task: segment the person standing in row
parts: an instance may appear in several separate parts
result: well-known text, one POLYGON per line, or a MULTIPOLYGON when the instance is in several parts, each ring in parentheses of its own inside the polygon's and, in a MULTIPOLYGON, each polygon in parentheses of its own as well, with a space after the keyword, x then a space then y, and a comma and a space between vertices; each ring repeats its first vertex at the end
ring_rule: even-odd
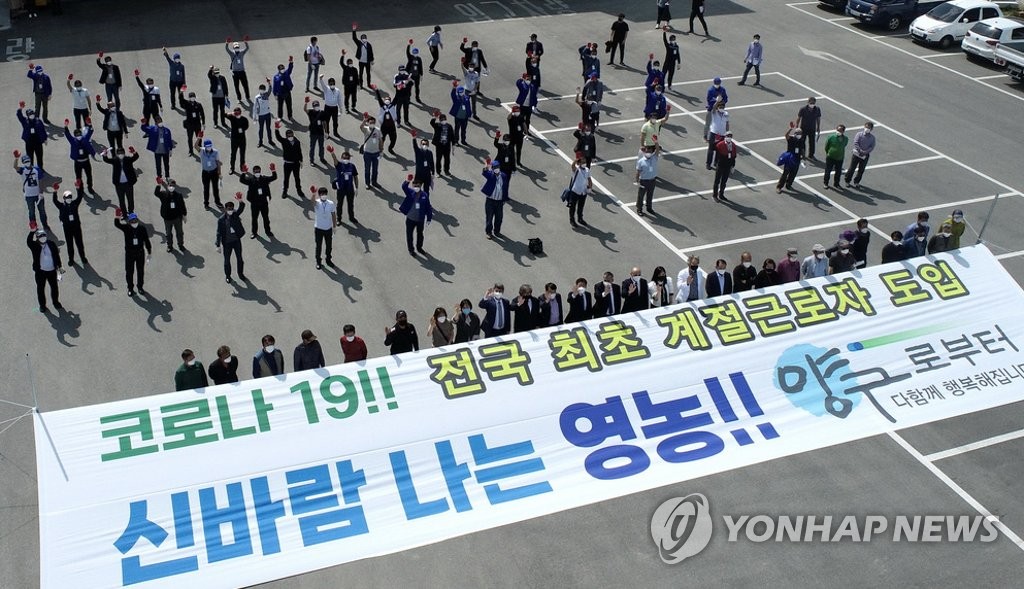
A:
POLYGON ((44 151, 43 147, 48 139, 46 128, 42 121, 37 118, 36 111, 29 109, 25 110, 23 115, 24 103, 22 100, 19 105, 16 115, 22 127, 21 138, 24 144, 25 156, 30 158, 30 162, 39 168, 41 173, 44 168, 44 151))
POLYGON ((503 219, 504 206, 510 199, 508 194, 510 181, 510 175, 500 169, 500 163, 497 159, 484 166, 482 174, 486 181, 480 190, 485 196, 485 232, 487 239, 492 239, 496 236, 501 237, 501 227, 503 219))
POLYGON ((691 5, 691 12, 689 18, 689 34, 694 34, 693 24, 695 19, 699 20, 700 23, 703 28, 705 37, 709 37, 708 28, 704 18, 705 8, 705 0, 692 0, 691 5))
POLYGON ((224 261, 225 282, 232 283, 232 277, 231 254, 234 253, 239 277, 242 281, 247 281, 244 272, 244 261, 242 255, 242 238, 245 234, 243 224, 240 217, 245 208, 245 203, 240 201, 242 196, 240 192, 236 194, 236 199, 239 203, 237 212, 235 208, 235 203, 229 200, 224 205, 224 211, 217 221, 215 244, 218 253, 223 253, 224 261))
POLYGON ((538 102, 537 91, 538 87, 531 82, 531 76, 529 72, 524 72, 519 80, 516 81, 517 95, 515 102, 522 114, 527 134, 529 134, 530 123, 532 115, 538 102))
POLYGON ((175 144, 172 137, 170 129, 164 125, 161 117, 155 116, 155 124, 151 125, 144 123, 139 126, 147 143, 147 150, 153 154, 156 173, 156 177, 170 177, 170 171, 169 166, 171 153, 175 144))
POLYGON ((343 54, 340 63, 342 70, 342 76, 341 80, 343 92, 344 105, 346 114, 358 112, 357 103, 359 85, 359 74, 357 69, 353 64, 353 59, 345 57, 343 49, 343 54))
POLYGON ((247 75, 245 69, 245 57, 249 50, 249 44, 247 40, 244 40, 245 46, 243 50, 237 41, 228 46, 230 37, 223 47, 231 59, 230 68, 232 76, 236 98, 239 103, 242 101, 240 87, 244 90, 246 101, 250 101, 250 93, 247 75))
POLYGON ((595 318, 614 316, 622 312, 622 296, 620 284, 616 284, 613 273, 606 271, 603 275, 603 280, 595 284, 593 291, 595 304, 594 313, 595 318))
POLYGON ((752 265, 752 255, 746 251, 741 253, 741 262, 733 270, 733 278, 734 292, 743 292, 753 289, 758 272, 752 265))
POLYGON ((451 96, 452 106, 449 112, 450 116, 454 117, 454 125, 455 135, 454 144, 457 145, 461 142, 463 145, 467 145, 466 134, 469 119, 474 115, 471 97, 466 93, 466 89, 455 80, 451 92, 451 96))
POLYGON ((399 310, 396 314, 396 324, 392 327, 385 327, 385 338, 384 345, 390 347, 390 354, 394 355, 419 350, 418 336, 415 327, 408 322, 407 313, 403 310, 399 310))
POLYGON ((860 218, 857 222, 857 228, 855 240, 849 245, 856 261, 856 268, 861 269, 867 267, 867 254, 870 242, 871 235, 869 227, 869 221, 865 218, 860 218))
MULTIPOLYGON (((181 62, 181 57, 180 53, 174 53, 173 56, 169 55, 166 47, 163 47, 162 52, 168 65, 169 84, 168 85, 172 109, 177 110, 176 99, 182 91, 186 84, 185 66, 181 62)), ((184 104, 184 100, 180 101, 184 104)))
POLYGON ((76 180, 81 181, 84 173, 90 193, 95 193, 93 185, 93 176, 91 162, 91 158, 96 155, 92 142, 93 128, 88 123, 84 128, 77 128, 72 132, 65 123, 64 130, 64 134, 70 148, 70 157, 72 161, 76 180))
POLYGON ((737 146, 734 141, 732 132, 727 132, 722 140, 718 141, 715 147, 717 155, 717 162, 713 187, 713 197, 715 201, 729 202, 725 195, 726 184, 735 166, 738 150, 737 146))
POLYGON ((873 134, 874 123, 869 121, 864 124, 863 129, 858 132, 855 136, 852 148, 851 162, 845 176, 845 183, 846 187, 851 187, 851 179, 853 188, 860 189, 860 182, 871 153, 874 149, 876 144, 875 136, 873 134))
POLYGON ((812 248, 812 254, 804 259, 801 268, 801 278, 805 280, 821 277, 827 275, 828 261, 826 257, 824 245, 819 244, 815 244, 812 248))
POLYGON ((538 299, 540 306, 540 310, 538 320, 538 327, 546 327, 562 325, 563 323, 564 308, 561 294, 557 292, 557 285, 549 281, 545 286, 545 291, 538 299))
POLYGON ((450 175, 451 149, 453 143, 455 139, 455 133, 454 129, 447 121, 447 116, 435 110, 429 124, 434 132, 431 141, 435 149, 435 164, 438 175, 450 175))
POLYGON ((670 8, 670 0, 656 0, 657 14, 655 29, 661 28, 661 24, 664 20, 665 26, 670 26, 671 15, 670 8))
POLYGON ((53 88, 50 76, 44 72, 44 68, 40 65, 35 65, 34 67, 30 64, 27 77, 33 81, 32 85, 34 98, 34 110, 41 115, 43 121, 50 125, 48 117, 48 104, 52 95, 53 88))
POLYGON ((270 176, 263 175, 261 166, 255 165, 250 173, 243 167, 243 172, 239 177, 239 182, 247 187, 246 200, 249 204, 251 215, 251 228, 250 239, 256 239, 258 235, 258 222, 261 215, 262 217, 264 231, 269 239, 274 237, 269 220, 269 202, 272 197, 270 184, 279 178, 273 169, 270 176))
POLYGON ((631 269, 629 277, 622 282, 620 291, 623 295, 621 313, 629 313, 648 309, 650 305, 650 298, 648 281, 642 277, 641 271, 640 267, 636 266, 631 269))
POLYGON ((359 362, 366 360, 368 356, 367 348, 364 340, 356 334, 355 326, 351 324, 347 324, 343 326, 343 335, 340 340, 344 358, 343 363, 359 362))
POLYGON ((583 219, 583 211, 587 195, 592 188, 591 168, 585 165, 582 153, 577 153, 575 161, 571 165, 572 176, 569 185, 569 195, 568 207, 570 224, 574 229, 579 225, 590 227, 583 219))
POLYGON ((456 329, 453 343, 464 343, 478 339, 480 338, 481 322, 479 316, 473 312, 472 302, 468 299, 463 299, 455 309, 456 318, 456 329))
POLYGON ((332 258, 334 228, 337 224, 336 207, 335 203, 328 199, 328 188, 320 187, 313 196, 314 216, 315 260, 317 270, 322 270, 321 254, 325 253, 326 263, 331 269, 335 267, 332 258), (323 251, 323 246, 326 241, 326 251, 323 251))
POLYGON ((780 284, 795 282, 800 280, 801 274, 801 261, 799 257, 798 249, 794 247, 788 247, 786 256, 778 261, 777 266, 777 272, 780 284))
POLYGON ((230 126, 230 174, 234 175, 236 172, 236 160, 242 166, 246 166, 246 152, 247 140, 246 133, 249 126, 249 120, 242 113, 242 109, 236 106, 233 111, 232 115, 227 118, 228 123, 230 126))
POLYGON ((37 297, 40 313, 48 313, 45 294, 45 286, 49 285, 51 302, 56 310, 60 311, 64 309, 59 299, 58 274, 62 274, 64 271, 58 246, 49 240, 46 230, 41 229, 33 229, 27 234, 26 244, 33 256, 32 268, 35 275, 37 297))
POLYGON ((510 311, 512 315, 513 331, 516 333, 522 333, 533 330, 538 326, 540 306, 537 298, 533 296, 532 286, 528 284, 524 284, 520 286, 518 297, 510 302, 510 311))
POLYGON ((261 349, 253 356, 252 370, 253 378, 256 379, 265 377, 282 375, 286 372, 283 354, 276 346, 276 341, 274 336, 268 334, 261 337, 261 349))
POLYGON ((663 44, 666 52, 664 60, 663 71, 664 78, 663 85, 666 89, 671 90, 674 77, 674 72, 681 69, 681 51, 675 35, 668 36, 668 24, 663 27, 663 44))
POLYGON ((596 138, 593 133, 593 128, 589 125, 584 123, 580 123, 576 131, 572 132, 576 141, 573 152, 582 154, 586 165, 590 166, 596 157, 596 138))
POLYGON ((104 86, 106 98, 108 102, 113 102, 119 111, 121 109, 120 92, 122 85, 122 77, 120 69, 118 65, 114 64, 110 56, 104 56, 104 52, 99 52, 96 62, 97 67, 101 70, 101 75, 97 81, 104 86))
POLYGON ((309 164, 314 167, 314 158, 315 154, 319 153, 321 163, 326 163, 324 156, 324 144, 325 136, 328 131, 328 125, 329 117, 320 108, 320 103, 317 99, 312 101, 312 107, 310 107, 309 97, 307 96, 303 108, 308 120, 309 150, 309 164))
POLYGON ((23 194, 28 211, 29 223, 36 223, 36 209, 45 229, 49 230, 41 181, 42 171, 39 167, 32 164, 31 159, 27 154, 19 156, 19 152, 15 151, 14 156, 13 168, 21 178, 23 194))
POLYGON ((479 308, 484 309, 485 313, 481 323, 481 327, 486 338, 509 334, 511 328, 510 309, 510 302, 503 297, 504 287, 502 283, 495 283, 493 287, 488 289, 478 304, 479 308))
POLYGON ((699 300, 703 297, 704 288, 702 287, 706 281, 706 276, 699 266, 701 259, 697 256, 690 256, 687 265, 677 275, 675 303, 680 303, 691 302, 699 300))
POLYGON ((961 246, 961 239, 967 227, 967 225, 964 219, 964 214, 962 209, 954 209, 949 217, 943 221, 943 224, 948 224, 951 228, 952 236, 950 242, 950 249, 959 249, 961 246))
POLYGON ((723 259, 717 259, 715 265, 715 273, 709 274, 706 280, 706 294, 708 298, 713 298, 731 294, 735 291, 732 277, 727 269, 727 262, 723 259))
POLYGON ((88 89, 84 88, 81 80, 74 80, 74 86, 72 86, 73 75, 69 75, 66 84, 72 99, 73 113, 76 128, 79 129, 88 124, 87 121, 91 116, 92 102, 88 89))
POLYGON ((706 138, 708 147, 706 157, 706 169, 710 170, 714 168, 716 164, 717 148, 718 144, 723 140, 730 129, 729 113, 726 109, 724 100, 719 99, 715 103, 710 112, 710 122, 706 138))
POLYGON ((189 155, 195 157, 195 153, 194 146, 197 142, 197 138, 204 132, 206 120, 205 109, 197 99, 195 92, 189 91, 187 101, 183 89, 178 94, 184 114, 183 126, 186 132, 187 142, 189 150, 189 155))
POLYGON ((364 119, 359 128, 364 135, 364 140, 362 144, 359 148, 359 152, 363 155, 364 167, 364 181, 367 187, 382 188, 378 181, 378 172, 382 146, 382 136, 380 131, 376 125, 376 119, 373 117, 368 117, 364 115, 364 119))
POLYGON ((881 263, 883 264, 902 261, 906 259, 906 253, 903 238, 903 233, 897 230, 890 234, 891 241, 884 246, 881 253, 881 263))
POLYGON ((202 363, 197 360, 193 351, 186 348, 181 352, 182 363, 177 369, 174 376, 175 388, 176 391, 185 391, 204 388, 209 386, 208 378, 202 363))
POLYGON ((356 46, 356 59, 359 63, 358 67, 359 71, 359 82, 360 88, 364 88, 364 84, 368 85, 372 84, 371 75, 371 68, 374 61, 373 45, 368 42, 366 33, 357 37, 358 26, 353 23, 352 30, 352 39, 356 46))
POLYGON ((238 364, 238 359, 231 355, 231 348, 225 345, 221 345, 217 350, 217 360, 212 363, 208 368, 208 375, 215 385, 234 383, 238 383, 239 379, 237 374, 238 364))
POLYGON ((71 191, 63 191, 62 200, 58 200, 56 190, 52 196, 53 204, 58 211, 68 250, 68 264, 74 267, 76 247, 81 258, 83 265, 88 265, 88 260, 85 253, 79 210, 79 206, 84 198, 84 191, 81 180, 76 180, 75 184, 77 191, 77 195, 73 196, 71 191))
POLYGON ((123 222, 120 209, 115 212, 114 227, 122 232, 124 237, 125 261, 125 277, 129 296, 135 296, 134 286, 142 296, 146 294, 144 289, 145 267, 152 253, 152 246, 147 228, 141 224, 137 214, 133 212, 128 214, 128 223, 123 222))
POLYGON ((103 154, 103 161, 111 166, 112 180, 119 203, 119 208, 129 213, 134 212, 134 186, 137 181, 137 176, 134 163, 141 157, 133 148, 129 146, 130 156, 126 155, 124 149, 118 148, 112 157, 109 147, 103 154))
POLYGON ((836 127, 836 131, 827 138, 825 144, 825 156, 824 189, 829 190, 829 178, 834 175, 833 187, 839 188, 846 148, 849 140, 845 135, 845 125, 840 124, 836 127))
POLYGON ((251 116, 253 120, 257 122, 258 132, 258 148, 264 147, 264 130, 266 131, 267 137, 267 141, 271 147, 274 147, 273 137, 271 135, 271 125, 272 115, 270 99, 270 93, 265 84, 261 84, 258 88, 257 96, 251 107, 251 116))
POLYGON ((411 78, 416 101, 421 104, 420 89, 422 77, 424 71, 422 58, 419 55, 419 49, 412 46, 411 39, 409 44, 406 48, 406 55, 407 59, 406 66, 406 71, 411 78))
MULTIPOLYGON (((341 161, 338 160, 333 149, 330 151, 335 169, 335 175, 331 185, 336 189, 338 198, 337 207, 346 206, 349 220, 353 224, 360 225, 354 214, 354 202, 359 186, 357 167, 350 160, 352 155, 347 151, 343 152, 341 161)), ((337 222, 340 226, 340 213, 337 213, 337 222)))
POLYGON ((211 65, 208 74, 212 104, 212 117, 216 127, 227 126, 226 117, 226 111, 229 91, 226 79, 220 72, 219 68, 211 65))
POLYGON ((767 258, 762 265, 762 270, 757 273, 754 282, 754 288, 761 289, 780 284, 780 279, 776 270, 776 264, 771 258, 767 258))
POLYGON ((305 50, 303 55, 304 59, 307 63, 307 75, 305 85, 305 92, 310 94, 311 90, 310 84, 312 80, 314 82, 319 79, 319 71, 320 67, 324 62, 324 57, 318 45, 318 38, 314 36, 310 38, 310 43, 305 50))
POLYGON ((140 73, 138 69, 135 70, 135 79, 142 93, 142 121, 143 125, 149 125, 151 119, 160 118, 162 111, 162 101, 160 91, 152 78, 147 78, 144 84, 140 77, 140 73))
POLYGON ((616 21, 611 24, 611 33, 608 47, 609 59, 608 65, 613 65, 616 49, 619 51, 619 64, 624 66, 624 47, 625 41, 628 35, 629 27, 625 20, 625 14, 619 13, 616 21))
POLYGON ((452 323, 448 321, 447 312, 443 307, 436 307, 428 322, 427 336, 431 338, 433 347, 442 347, 453 343, 455 335, 455 331, 452 323))
POLYGON ((763 60, 763 47, 760 42, 760 35, 755 34, 752 41, 748 46, 744 60, 745 66, 741 81, 737 85, 745 85, 750 70, 753 69, 755 73, 755 81, 753 85, 759 87, 760 85, 760 66, 763 60))
POLYGON ((407 248, 410 255, 415 257, 417 252, 427 254, 423 247, 424 239, 423 234, 425 224, 432 222, 433 210, 429 198, 429 191, 420 184, 415 182, 410 186, 411 178, 401 184, 405 197, 398 210, 406 217, 406 236, 407 248), (413 243, 413 232, 416 232, 416 246, 414 252, 413 243))
POLYGON ((430 149, 430 144, 426 137, 417 137, 418 133, 414 128, 410 132, 412 140, 412 144, 414 156, 414 178, 422 184, 432 188, 434 184, 433 177, 436 169, 432 151, 430 149))
POLYGON ((302 165, 303 159, 301 143, 294 135, 293 130, 287 129, 284 136, 281 135, 279 128, 275 128, 274 133, 281 145, 284 171, 283 178, 282 197, 287 199, 289 178, 294 175, 294 184, 297 196, 301 201, 303 193, 301 185, 300 170, 302 165))
POLYGON ((574 289, 570 291, 567 297, 567 301, 569 308, 565 318, 565 324, 583 321, 593 317, 593 301, 592 296, 587 289, 588 284, 585 278, 579 277, 574 283, 574 289))
POLYGON ((667 270, 662 266, 657 266, 654 270, 652 277, 648 282, 649 308, 665 307, 673 301, 673 296, 671 290, 671 284, 667 278, 667 270))
POLYGON ((787 130, 784 137, 786 141, 786 149, 780 157, 779 162, 783 170, 779 180, 776 185, 776 192, 781 193, 783 188, 791 190, 800 166, 802 150, 803 133, 801 129, 795 126, 791 123, 791 125, 787 130))
POLYGON ((167 246, 167 253, 173 250, 176 234, 179 248, 184 252, 183 227, 187 220, 187 210, 183 195, 177 189, 177 185, 175 179, 167 178, 155 187, 154 194, 160 201, 160 215, 164 222, 165 239, 167 246))
POLYGON ((317 338, 310 329, 306 329, 300 335, 301 339, 301 343, 296 346, 293 356, 293 365, 296 372, 321 368, 325 366, 325 360, 321 346, 317 338))
POLYGON ((952 228, 948 223, 943 223, 940 227, 939 231, 930 238, 928 242, 927 249, 928 254, 930 255, 951 250, 952 232, 952 228))
POLYGON ((99 95, 97 95, 97 110, 105 116, 102 125, 103 130, 106 131, 109 148, 123 149, 123 139, 127 132, 127 120, 125 116, 113 101, 109 101, 106 109, 99 104, 99 95))
MULTIPOLYGON (((331 77, 325 83, 323 73, 319 79, 319 83, 324 99, 324 119, 333 122, 333 132, 336 137, 340 137, 338 130, 339 113, 342 99, 341 90, 337 87, 335 78, 331 77)), ((327 126, 325 123, 325 132, 327 126)))

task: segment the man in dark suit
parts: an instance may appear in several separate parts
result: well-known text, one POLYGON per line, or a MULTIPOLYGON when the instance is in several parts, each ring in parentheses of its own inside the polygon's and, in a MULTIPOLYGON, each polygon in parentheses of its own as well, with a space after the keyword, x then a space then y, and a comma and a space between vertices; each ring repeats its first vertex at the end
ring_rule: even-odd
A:
POLYGON ((121 104, 119 93, 122 83, 122 78, 119 66, 113 63, 111 56, 104 57, 103 53, 99 52, 96 62, 101 72, 98 82, 104 85, 107 101, 113 101, 120 110, 121 104))
POLYGON ((364 80, 366 85, 371 85, 371 67, 374 61, 374 54, 372 44, 368 42, 366 34, 357 35, 358 26, 353 24, 352 33, 352 39, 356 46, 356 60, 358 61, 359 79, 359 84, 361 88, 364 86, 364 80))
POLYGON ((520 333, 532 330, 540 325, 540 310, 541 306, 539 300, 532 295, 532 287, 528 284, 523 284, 519 290, 519 296, 510 304, 510 309, 513 314, 513 323, 515 332, 520 333))
POLYGON ((650 301, 647 280, 641 276, 641 269, 638 267, 633 267, 630 273, 630 277, 623 281, 621 288, 621 292, 623 297, 622 310, 623 313, 633 312, 648 309, 650 301))
POLYGON ((545 293, 539 298, 540 308, 540 313, 538 323, 538 327, 556 326, 562 324, 564 312, 562 297, 557 291, 557 286, 553 283, 548 282, 545 286, 545 293))
POLYGON ((575 282, 575 289, 569 293, 567 297, 569 310, 565 318, 565 323, 570 323, 582 321, 592 318, 594 307, 591 295, 587 290, 587 279, 580 277, 575 282))
POLYGON ((706 279, 706 293, 709 298, 714 297, 731 294, 733 293, 733 282, 731 274, 727 270, 727 262, 723 259, 716 260, 716 272, 708 275, 706 279))
POLYGON ((56 243, 48 240, 47 233, 43 228, 34 229, 28 234, 26 242, 28 247, 32 253, 33 259, 32 267, 35 274, 35 279, 40 312, 48 313, 44 288, 48 284, 53 305, 59 311, 64 309, 59 300, 58 279, 58 273, 64 272, 58 247, 56 243))
POLYGON ((622 311, 622 298, 620 286, 615 283, 613 273, 609 272, 605 272, 603 276, 603 282, 597 283, 594 288, 594 318, 616 315, 622 311))
POLYGON ((137 176, 134 165, 140 155, 130 146, 131 155, 126 155, 124 149, 118 148, 113 156, 109 149, 103 153, 103 161, 111 166, 112 180, 119 203, 119 207, 127 213, 134 212, 134 186, 137 181, 137 176))
POLYGON ((504 286, 500 283, 496 283, 492 288, 488 289, 477 306, 485 310, 485 315, 481 323, 481 327, 485 337, 491 337, 508 334, 511 326, 510 307, 509 301, 503 298, 504 286))

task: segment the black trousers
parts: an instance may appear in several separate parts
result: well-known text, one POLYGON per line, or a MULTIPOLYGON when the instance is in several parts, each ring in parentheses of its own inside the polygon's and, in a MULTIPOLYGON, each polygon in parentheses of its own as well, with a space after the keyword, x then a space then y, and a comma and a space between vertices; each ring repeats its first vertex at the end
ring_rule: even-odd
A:
POLYGON ((254 235, 258 234, 258 220, 262 214, 264 231, 269 235, 271 232, 269 220, 269 202, 264 202, 260 203, 254 202, 250 202, 251 222, 251 233, 254 235))
POLYGON ((722 158, 718 163, 715 176, 713 188, 713 196, 723 197, 727 181, 734 166, 734 162, 726 158, 722 158))
POLYGON ((244 276, 244 261, 242 257, 242 243, 240 239, 237 239, 232 242, 223 242, 222 249, 224 260, 224 270, 226 278, 230 278, 232 274, 232 269, 230 257, 233 251, 235 256, 237 268, 239 276, 244 276))
POLYGON ((431 71, 434 69, 439 59, 439 50, 437 46, 428 45, 428 48, 431 55, 432 59, 428 67, 431 71))
POLYGON ((138 289, 142 290, 144 285, 145 261, 145 248, 140 248, 125 249, 125 277, 128 288, 132 289, 133 283, 137 285, 138 289))
POLYGON ((46 306, 45 287, 49 283, 50 291, 50 297, 54 306, 59 305, 59 295, 57 275, 57 270, 47 271, 39 270, 35 272, 35 279, 38 303, 41 308, 46 306))
POLYGON ((33 143, 25 142, 25 154, 29 156, 33 165, 43 168, 43 148, 42 143, 38 142, 31 142, 33 143))
POLYGON ((124 134, 123 130, 121 131, 107 131, 108 145, 115 150, 119 149, 123 149, 123 140, 124 134))
POLYGON ((69 263, 73 262, 75 257, 76 247, 81 258, 86 259, 82 235, 81 222, 77 220, 62 223, 65 239, 67 246, 69 263))
POLYGON ((301 199, 303 194, 301 186, 300 172, 301 162, 284 162, 283 167, 283 172, 284 176, 283 183, 283 194, 287 194, 289 178, 294 175, 294 183, 298 197, 301 199))
POLYGON ((425 222, 422 218, 418 221, 414 221, 406 218, 406 238, 408 250, 410 253, 414 251, 413 244, 413 233, 416 232, 416 249, 422 249, 424 240, 423 233, 425 222))
POLYGON ((323 116, 327 117, 331 122, 333 126, 333 133, 338 136, 339 107, 335 106, 324 106, 323 112, 323 116))
POLYGON ((693 28, 694 20, 697 19, 701 24, 706 35, 708 35, 708 29, 702 13, 699 8, 691 11, 689 19, 689 28, 690 32, 693 32, 693 28))
POLYGON ((357 93, 358 87, 354 85, 343 87, 343 94, 344 106, 347 112, 349 109, 355 110, 357 107, 357 93))
POLYGON ((203 171, 201 172, 204 197, 204 205, 209 207, 209 199, 211 190, 211 186, 215 203, 219 206, 221 202, 219 194, 219 181, 217 171, 203 171))
POLYGON ((293 113, 291 91, 285 91, 278 95, 278 103, 277 116, 279 119, 283 118, 283 113, 286 107, 289 119, 293 119, 293 113))
POLYGON ((442 169, 445 174, 450 174, 451 146, 450 142, 443 145, 435 145, 435 155, 436 167, 440 172, 442 169))
POLYGON ((575 219, 582 221, 583 219, 583 210, 587 196, 571 193, 569 199, 569 218, 571 222, 575 219))
POLYGON ((321 229, 315 228, 315 260, 318 266, 321 261, 321 255, 324 243, 326 241, 326 260, 329 265, 332 261, 332 253, 333 231, 329 229, 321 229))
POLYGON ((620 63, 624 61, 624 40, 620 41, 613 41, 611 47, 609 55, 609 64, 613 63, 615 54, 617 49, 619 52, 619 59, 620 63))
POLYGON ((365 73, 365 84, 368 85, 372 83, 371 78, 371 67, 369 63, 359 62, 358 66, 360 87, 364 87, 364 71, 365 73))
POLYGON ((225 97, 212 97, 212 118, 215 126, 227 126, 226 122, 225 101, 225 97))
POLYGON ((246 147, 246 142, 242 141, 231 142, 230 167, 231 171, 234 172, 236 168, 236 155, 240 156, 240 165, 246 165, 245 157, 246 147))
POLYGON ((74 168, 75 178, 78 180, 82 180, 82 174, 84 170, 86 178, 86 184, 89 190, 93 190, 93 180, 91 162, 87 157, 85 160, 74 160, 74 168))
POLYGON ((250 100, 250 91, 246 71, 232 71, 232 75, 234 87, 238 101, 241 101, 240 85, 244 92, 247 100, 250 100))
POLYGON ((337 191, 338 203, 338 217, 340 220, 342 206, 344 205, 347 209, 348 217, 350 221, 354 219, 354 209, 355 189, 347 189, 337 191))
POLYGON ((127 213, 134 212, 134 192, 133 185, 119 183, 115 185, 115 190, 118 200, 120 208, 127 213))

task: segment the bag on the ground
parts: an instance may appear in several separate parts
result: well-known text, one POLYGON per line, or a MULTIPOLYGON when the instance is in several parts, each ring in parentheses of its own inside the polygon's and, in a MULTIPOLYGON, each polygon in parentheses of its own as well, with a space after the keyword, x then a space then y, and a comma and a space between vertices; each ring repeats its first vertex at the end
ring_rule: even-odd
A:
POLYGON ((536 255, 543 255, 543 241, 539 238, 530 238, 528 241, 528 249, 531 254, 536 255))

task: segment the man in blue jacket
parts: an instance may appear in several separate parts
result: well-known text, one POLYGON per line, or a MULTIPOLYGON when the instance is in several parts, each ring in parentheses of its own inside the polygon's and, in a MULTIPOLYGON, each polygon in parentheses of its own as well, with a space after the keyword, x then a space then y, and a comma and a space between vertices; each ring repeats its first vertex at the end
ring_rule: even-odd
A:
POLYGON ((49 75, 45 73, 42 66, 29 64, 29 69, 27 75, 33 82, 33 92, 35 99, 35 111, 41 113, 44 121, 49 125, 48 112, 48 103, 52 94, 52 83, 49 75))
POLYGON ((172 109, 177 110, 177 105, 176 98, 186 84, 185 71, 185 66, 181 62, 181 57, 179 53, 174 53, 173 56, 169 55, 165 46, 162 51, 169 68, 169 80, 170 98, 172 109))
POLYGON ((274 76, 272 84, 272 89, 273 95, 278 99, 277 118, 282 120, 285 107, 287 108, 288 116, 289 120, 294 122, 293 114, 291 93, 293 88, 293 82, 291 77, 293 70, 293 57, 289 55, 287 68, 282 64, 277 65, 277 72, 274 76))
POLYGON ((454 144, 466 144, 466 132, 469 118, 473 116, 473 111, 470 96, 465 92, 465 88, 459 85, 457 80, 455 80, 451 92, 452 106, 449 111, 449 115, 454 118, 455 138, 454 144))
POLYGON ((486 180, 481 190, 485 197, 485 232, 488 239, 492 239, 495 235, 501 238, 501 226, 503 219, 503 209, 505 204, 509 199, 508 193, 510 181, 510 175, 500 169, 500 161, 494 160, 484 167, 482 174, 486 180))
POLYGON ((36 116, 36 111, 32 109, 26 109, 23 115, 25 104, 23 101, 19 103, 19 108, 16 112, 17 117, 22 126, 22 130, 21 139, 23 140, 25 148, 25 153, 30 159, 33 165, 37 166, 42 172, 43 168, 43 145, 47 140, 46 126, 36 116))
POLYGON ((409 254, 415 257, 417 251, 422 254, 427 254, 423 247, 424 238, 423 233, 425 224, 432 222, 433 210, 429 198, 428 190, 410 176, 407 181, 403 182, 402 187, 405 197, 398 210, 406 217, 406 238, 409 254), (416 249, 413 248, 413 235, 416 231, 416 249))
POLYGON ((528 72, 524 72, 521 78, 515 82, 518 92, 515 102, 519 107, 523 117, 525 126, 528 131, 532 114, 538 102, 537 94, 539 88, 531 82, 530 75, 528 72))
POLYGON ((170 177, 169 163, 170 159, 170 155, 174 145, 170 129, 164 126, 162 119, 157 115, 154 125, 141 124, 141 129, 145 138, 147 138, 147 149, 154 154, 156 174, 157 177, 170 177))
POLYGON ((72 133, 69 129, 67 118, 64 127, 64 134, 70 146, 70 158, 74 163, 74 171, 76 179, 81 183, 83 170, 87 179, 87 186, 90 193, 94 194, 92 169, 91 164, 91 156, 95 156, 95 151, 92 145, 91 140, 93 133, 93 127, 88 124, 83 129, 77 128, 72 133))

